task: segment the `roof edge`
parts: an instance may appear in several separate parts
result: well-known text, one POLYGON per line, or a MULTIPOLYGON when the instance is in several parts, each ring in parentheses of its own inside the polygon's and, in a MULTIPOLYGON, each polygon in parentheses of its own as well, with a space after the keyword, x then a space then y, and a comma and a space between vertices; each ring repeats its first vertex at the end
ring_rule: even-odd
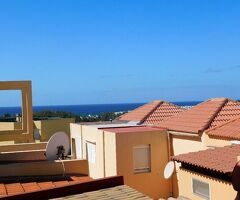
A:
POLYGON ((221 103, 218 109, 217 108, 215 112, 204 126, 203 128, 198 131, 199 132, 204 132, 204 130, 208 130, 207 129, 211 124, 217 115, 223 107, 228 101, 227 97, 226 99, 225 97, 222 103, 221 103))
POLYGON ((237 120, 240 119, 240 118, 238 115, 237 117, 226 122, 217 126, 211 128, 205 131, 206 134, 209 134, 209 132, 222 127, 237 120))
POLYGON ((143 123, 147 117, 153 113, 159 106, 163 104, 164 101, 160 101, 156 100, 149 103, 159 102, 158 103, 154 108, 151 109, 151 110, 147 115, 140 120, 140 123, 143 123))

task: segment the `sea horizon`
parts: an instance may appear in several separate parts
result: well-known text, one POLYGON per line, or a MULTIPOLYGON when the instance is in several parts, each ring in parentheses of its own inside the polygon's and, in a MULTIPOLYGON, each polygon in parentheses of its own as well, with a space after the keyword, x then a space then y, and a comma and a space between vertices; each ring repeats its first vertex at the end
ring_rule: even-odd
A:
MULTIPOLYGON (((49 105, 37 106, 33 106, 33 112, 38 112, 47 110, 56 111, 61 111, 70 112, 77 115, 83 115, 81 116, 92 115, 98 115, 105 112, 126 112, 134 109, 146 103, 112 103, 110 104, 89 104, 69 105, 49 105)), ((12 115, 19 113, 21 113, 21 107, 19 106, 11 106, 7 107, 0 107, 0 115, 7 114, 5 113, 12 115)), ((181 106, 193 106, 197 104, 203 102, 201 101, 180 101, 176 102, 170 102, 172 103, 181 106)))

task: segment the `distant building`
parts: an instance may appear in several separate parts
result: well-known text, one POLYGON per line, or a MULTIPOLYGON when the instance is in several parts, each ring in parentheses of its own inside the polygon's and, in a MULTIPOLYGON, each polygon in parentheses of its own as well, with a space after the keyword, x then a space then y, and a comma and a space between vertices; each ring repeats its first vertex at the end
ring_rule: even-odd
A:
POLYGON ((72 118, 48 118, 50 119, 38 120, 34 120, 34 136, 35 140, 41 140, 39 141, 44 142, 48 141, 51 136, 55 133, 60 131, 63 132, 67 133, 69 136, 70 138, 70 123, 74 123, 76 119, 72 118))

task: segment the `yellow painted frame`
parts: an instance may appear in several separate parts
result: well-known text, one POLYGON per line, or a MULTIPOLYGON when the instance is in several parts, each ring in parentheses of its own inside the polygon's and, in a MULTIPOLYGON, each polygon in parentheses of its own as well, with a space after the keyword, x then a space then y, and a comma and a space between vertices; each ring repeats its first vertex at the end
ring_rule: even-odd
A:
POLYGON ((22 96, 22 129, 16 130, 8 130, 0 131, 0 141, 9 141, 11 140, 21 142, 33 142, 33 122, 32 101, 32 90, 31 81, 0 81, 0 90, 21 90, 22 96))

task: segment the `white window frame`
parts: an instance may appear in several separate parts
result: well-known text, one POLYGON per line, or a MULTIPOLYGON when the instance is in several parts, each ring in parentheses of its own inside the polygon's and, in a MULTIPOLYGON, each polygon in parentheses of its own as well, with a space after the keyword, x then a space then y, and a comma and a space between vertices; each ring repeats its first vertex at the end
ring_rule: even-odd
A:
POLYGON ((86 141, 86 156, 89 163, 95 164, 96 162, 96 143, 88 141, 86 141), (90 150, 92 151, 91 152, 87 151, 90 149, 88 149, 88 145, 93 145, 91 146, 95 148, 90 150), (89 154, 90 152, 90 156, 89 154))
POLYGON ((151 145, 149 144, 146 145, 136 146, 133 147, 133 167, 134 173, 147 173, 151 172, 151 145), (136 168, 135 165, 134 151, 137 149, 145 149, 143 148, 148 148, 149 154, 149 158, 148 156, 149 161, 147 162, 149 162, 149 166, 148 167, 140 168, 136 168))
POLYGON ((207 200, 211 200, 211 191, 210 184, 207 182, 194 178, 192 178, 192 190, 193 194, 202 198, 203 199, 207 200), (194 183, 193 182, 195 181, 200 182, 208 185, 209 191, 209 196, 204 195, 206 194, 196 193, 194 190, 194 186, 193 188, 194 183))

